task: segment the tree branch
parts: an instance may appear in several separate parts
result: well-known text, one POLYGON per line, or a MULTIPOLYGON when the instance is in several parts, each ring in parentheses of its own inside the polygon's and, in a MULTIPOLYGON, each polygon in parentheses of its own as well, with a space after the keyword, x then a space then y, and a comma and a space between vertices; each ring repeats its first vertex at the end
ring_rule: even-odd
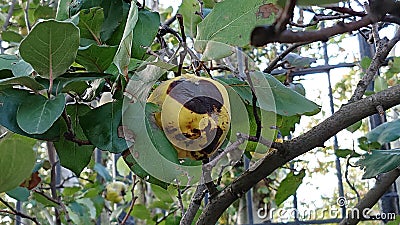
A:
POLYGON ((398 28, 397 33, 393 39, 389 41, 385 38, 380 40, 377 44, 377 49, 376 53, 373 58, 371 63, 362 79, 359 81, 355 90, 352 97, 350 98, 349 102, 353 102, 358 100, 362 98, 368 86, 372 81, 375 77, 379 69, 385 61, 387 57, 391 50, 394 46, 400 39, 400 28, 399 30, 398 28))
POLYGON ((266 44, 275 42, 284 43, 312 42, 319 41, 328 41, 329 38, 335 35, 357 30, 368 25, 378 21, 375 16, 366 15, 361 19, 357 21, 347 23, 339 22, 335 25, 331 27, 324 28, 316 31, 301 31, 297 32, 289 30, 284 30, 283 32, 279 33, 274 32, 274 29, 271 29, 271 26, 261 26, 257 27, 252 31, 251 38, 251 44, 257 47, 266 45, 266 44))
POLYGON ((207 189, 205 185, 203 184, 196 186, 196 190, 192 197, 192 198, 188 207, 185 213, 180 222, 180 225, 192 224, 192 223, 197 212, 201 204, 201 202, 205 195, 207 189))
POLYGON ((30 216, 18 211, 11 206, 8 202, 1 198, 0 197, 0 202, 5 205, 5 206, 11 210, 11 211, 2 210, 3 213, 14 214, 12 215, 20 216, 20 217, 28 219, 35 223, 35 224, 40 225, 40 224, 36 218, 30 216))
MULTIPOLYGON (((56 150, 52 142, 47 142, 47 148, 49 161, 51 165, 50 178, 51 196, 55 201, 59 202, 59 199, 57 194, 56 171, 57 159, 57 155, 56 150)), ((54 207, 56 223, 57 225, 61 225, 62 223, 61 224, 60 212, 58 207, 54 207)))
POLYGON ((284 57, 297 48, 304 45, 312 43, 313 42, 304 42, 300 43, 296 43, 290 46, 283 52, 277 57, 269 63, 268 67, 262 72, 266 73, 270 73, 275 69, 278 62, 282 60, 284 57))
MULTIPOLYGON (((363 212, 364 209, 371 208, 378 202, 380 198, 393 183, 400 175, 400 169, 396 169, 381 175, 376 182, 374 187, 368 191, 362 199, 354 208, 354 212, 363 212)), ((361 219, 365 219, 363 213, 355 213, 349 214, 346 218, 341 221, 339 225, 354 225, 358 223, 361 219)))
POLYGON ((3 25, 2 28, 2 29, 4 32, 7 28, 10 22, 10 20, 13 14, 16 2, 16 0, 13 0, 10 5, 9 8, 8 12, 3 25))
POLYGON ((198 225, 207 224, 215 224, 223 212, 236 200, 244 193, 248 191, 252 186, 270 174, 275 170, 291 160, 317 147, 323 147, 325 142, 339 132, 354 123, 371 115, 376 113, 376 106, 381 105, 384 110, 400 104, 400 84, 393 87, 360 100, 343 106, 334 114, 304 134, 290 141, 282 143, 274 143, 273 147, 277 149, 258 161, 217 195, 213 197, 203 211, 197 223, 198 225))

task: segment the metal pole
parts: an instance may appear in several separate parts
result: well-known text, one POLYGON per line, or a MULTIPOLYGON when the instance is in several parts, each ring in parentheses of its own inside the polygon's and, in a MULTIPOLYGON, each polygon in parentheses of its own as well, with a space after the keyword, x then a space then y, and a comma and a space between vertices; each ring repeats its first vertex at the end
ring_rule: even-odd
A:
MULTIPOLYGON (((250 224, 254 224, 253 211, 252 193, 252 189, 251 189, 246 193, 246 197, 247 213, 248 223, 250 224)), ((245 156, 247 155, 243 155, 244 159, 244 164, 245 170, 249 169, 250 159, 245 156)))
MULTIPOLYGON (((342 176, 341 165, 339 157, 336 156, 335 162, 336 172, 337 170, 338 185, 339 197, 342 198, 344 197, 344 192, 342 176)), ((325 73, 327 74, 328 82, 329 97, 330 101, 330 106, 331 114, 334 114, 335 110, 334 108, 333 95, 332 87, 330 70, 329 70, 325 73)), ((329 60, 326 42, 323 43, 324 59, 324 63, 325 65, 329 65, 329 60)), ((334 135, 333 140, 333 148, 335 151, 340 148, 339 147, 337 135, 334 135)), ((346 218, 346 205, 344 204, 342 205, 341 206, 342 218, 346 218)))

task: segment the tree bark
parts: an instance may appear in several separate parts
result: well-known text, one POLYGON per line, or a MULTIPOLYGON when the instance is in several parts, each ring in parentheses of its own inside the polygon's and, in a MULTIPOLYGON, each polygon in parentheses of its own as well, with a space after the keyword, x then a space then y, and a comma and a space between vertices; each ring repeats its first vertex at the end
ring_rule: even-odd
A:
POLYGON ((393 87, 365 98, 355 102, 344 105, 334 114, 304 134, 290 141, 282 143, 274 143, 273 147, 278 149, 257 162, 212 199, 204 209, 196 224, 203 225, 215 224, 221 215, 231 204, 245 193, 256 183, 270 174, 275 170, 291 160, 307 152, 316 147, 324 147, 324 142, 331 138, 340 131, 360 120, 376 113, 376 106, 381 105, 384 110, 400 104, 400 84, 393 87))

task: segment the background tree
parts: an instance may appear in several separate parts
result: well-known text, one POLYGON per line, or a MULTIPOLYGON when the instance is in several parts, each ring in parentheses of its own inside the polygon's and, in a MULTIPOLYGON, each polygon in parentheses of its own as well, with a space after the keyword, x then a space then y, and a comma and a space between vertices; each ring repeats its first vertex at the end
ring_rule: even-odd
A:
MULTIPOLYGON (((399 139, 399 120, 385 122, 384 114, 400 103, 400 87, 398 83, 399 59, 387 56, 400 39, 398 28, 400 4, 396 1, 370 1, 363 4, 358 1, 299 1, 231 0, 217 1, 183 0, 176 14, 172 8, 162 9, 154 0, 150 8, 142 1, 76 1, 2 0, 1 15, 2 22, 0 68, 0 122, 1 128, 0 151, 0 211, 2 220, 40 224, 91 224, 95 223, 148 224, 230 224, 243 221, 244 194, 254 187, 254 203, 259 207, 283 207, 285 200, 295 193, 305 176, 316 172, 305 169, 306 163, 298 157, 311 152, 321 152, 347 158, 347 168, 357 162, 354 178, 346 174, 350 188, 360 190, 360 199, 354 207, 360 210, 373 207, 400 174, 397 148, 390 149, 389 143, 399 139), (156 105, 146 102, 149 95, 161 82, 187 73, 210 78, 226 86, 231 106, 231 129, 221 149, 207 160, 179 159, 170 139, 156 124, 153 114, 160 110, 156 105), (359 62, 362 73, 354 72, 336 86, 336 94, 344 104, 334 113, 305 132, 294 131, 301 118, 316 115, 322 110, 320 106, 304 97, 306 91, 299 81, 293 78, 297 72, 312 71, 310 67, 323 54, 303 55, 328 43, 340 45, 340 40, 333 37, 361 34, 376 47, 376 54, 359 62), (358 130, 361 120, 377 113, 384 123, 358 139, 358 149, 330 151, 327 141, 343 129, 358 130), (359 179, 355 174, 362 169, 366 172, 362 178, 378 178, 372 188, 350 185, 359 179), (382 36, 387 28, 396 31, 391 39, 382 36), (374 80, 375 89, 366 90, 374 80)), ((362 217, 344 218, 341 224, 357 224, 362 217)))

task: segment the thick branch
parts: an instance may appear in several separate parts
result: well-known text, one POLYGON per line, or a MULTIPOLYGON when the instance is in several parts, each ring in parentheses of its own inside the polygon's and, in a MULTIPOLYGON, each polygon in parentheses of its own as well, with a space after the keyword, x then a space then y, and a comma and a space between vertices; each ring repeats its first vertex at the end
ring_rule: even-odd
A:
POLYGON ((363 198, 355 207, 352 211, 356 212, 360 212, 359 214, 355 213, 353 215, 349 214, 346 219, 342 220, 339 225, 354 225, 358 223, 363 217, 363 211, 368 208, 370 209, 377 203, 380 198, 393 183, 400 175, 400 170, 396 169, 385 174, 381 175, 375 184, 375 186, 367 192, 363 198))
POLYGON ((376 22, 376 18, 372 16, 368 15, 359 20, 352 22, 346 23, 340 22, 335 25, 331 27, 324 28, 316 31, 302 31, 296 32, 289 30, 285 30, 280 33, 275 33, 271 26, 264 26, 256 27, 253 31, 251 35, 251 44, 255 46, 262 46, 271 43, 275 42, 286 43, 311 42, 320 41, 328 41, 329 38, 335 35, 357 30, 370 24, 376 22))
POLYGON ((193 195, 187 210, 182 218, 180 222, 180 225, 192 224, 193 220, 194 220, 195 216, 199 209, 201 204, 201 202, 205 195, 205 193, 207 189, 205 185, 204 184, 200 184, 202 185, 197 186, 194 195, 193 195))
POLYGON ((385 110, 400 104, 400 84, 391 88, 355 102, 343 106, 334 114, 304 134, 290 141, 282 143, 274 143, 274 148, 278 149, 278 151, 273 152, 264 158, 258 161, 216 196, 210 202, 203 211, 197 223, 198 225, 207 224, 215 224, 218 219, 225 210, 230 205, 255 184, 289 161, 317 147, 323 147, 325 142, 339 132, 354 123, 371 115, 376 113, 376 106, 381 105, 385 110))

